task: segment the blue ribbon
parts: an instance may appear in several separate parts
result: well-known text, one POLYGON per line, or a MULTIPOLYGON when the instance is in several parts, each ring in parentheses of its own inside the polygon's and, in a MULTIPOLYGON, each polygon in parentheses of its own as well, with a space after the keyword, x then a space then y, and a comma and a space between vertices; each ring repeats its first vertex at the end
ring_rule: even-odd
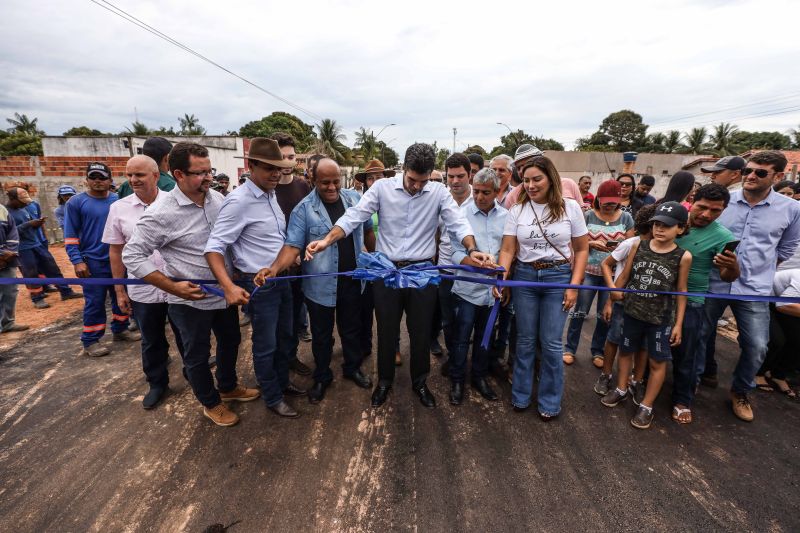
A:
MULTIPOLYGON (((424 288, 429 284, 438 285, 442 278, 494 286, 499 287, 522 287, 594 290, 709 298, 793 304, 800 303, 800 298, 744 294, 744 295, 666 291, 644 291, 632 289, 620 289, 601 286, 593 286, 509 280, 502 280, 504 268, 492 269, 475 267, 467 265, 434 265, 429 262, 416 263, 400 269, 381 252, 369 253, 361 252, 357 260, 357 269, 352 271, 283 276, 277 279, 281 281, 329 276, 350 276, 356 279, 368 281, 382 280, 387 287, 395 289, 416 288, 424 288), (470 277, 448 274, 440 274, 440 270, 470 272, 487 276, 486 278, 470 277)), ((18 284, 35 285, 55 284, 60 285, 147 285, 146 280, 126 278, 40 278, 0 278, 0 285, 18 284)), ((501 303, 501 298, 496 298, 480 345, 487 350, 493 328, 501 303)), ((224 292, 217 286, 217 280, 186 280, 180 279, 176 281, 188 281, 198 284, 204 293, 225 298, 224 292)), ((250 296, 252 298, 261 287, 257 287, 250 296)))

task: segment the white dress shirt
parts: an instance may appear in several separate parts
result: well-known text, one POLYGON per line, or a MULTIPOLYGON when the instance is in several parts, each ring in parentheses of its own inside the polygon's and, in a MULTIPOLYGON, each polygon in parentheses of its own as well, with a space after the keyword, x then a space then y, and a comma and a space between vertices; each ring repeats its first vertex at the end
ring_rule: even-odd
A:
POLYGON ((460 241, 472 234, 471 227, 448 190, 440 183, 429 181, 420 192, 412 196, 404 189, 402 176, 377 180, 364 195, 356 206, 347 209, 344 215, 335 223, 349 236, 359 224, 363 224, 374 213, 378 212, 379 228, 376 250, 382 252, 392 261, 419 261, 432 259, 436 252, 435 234, 441 216, 447 230, 455 234, 460 241))
MULTIPOLYGON (((440 217, 439 226, 439 234, 438 265, 445 265, 452 264, 453 246, 451 243, 450 234, 445 227, 444 221, 440 217)), ((469 185, 469 194, 461 204, 458 204, 462 211, 465 206, 474 205, 474 200, 472 194, 472 187, 469 185)), ((479 248, 481 251, 485 251, 483 249, 479 248)))
POLYGON ((255 273, 273 263, 284 244, 286 233, 286 219, 277 201, 274 191, 267 193, 254 184, 250 179, 226 196, 205 248, 204 253, 217 252, 224 256, 229 247, 232 253, 233 266, 242 273, 255 273))
MULTIPOLYGON (((168 193, 159 189, 156 198, 151 205, 146 204, 134 193, 111 204, 102 239, 105 244, 125 245, 131 238, 137 222, 149 207, 165 197, 168 193)), ((128 285, 127 290, 129 298, 134 301, 142 303, 163 303, 167 301, 167 293, 152 285, 145 285, 128 285)), ((149 259, 159 270, 164 271, 165 264, 159 252, 155 250, 149 259)), ((128 272, 128 278, 136 279, 132 273, 128 272)))
MULTIPOLYGON (((123 250, 123 261, 129 272, 135 277, 140 279, 152 273, 161 270, 150 259, 155 250, 159 250, 166 264, 161 273, 169 277, 188 279, 213 280, 214 277, 203 254, 211 229, 215 222, 224 199, 224 195, 212 190, 206 192, 204 206, 199 206, 181 192, 180 187, 176 187, 161 200, 146 210, 135 227, 132 237, 123 250)), ((202 300, 185 300, 169 293, 166 300, 171 304, 182 304, 205 310, 223 309, 227 307, 225 299, 219 296, 208 295, 202 300)))

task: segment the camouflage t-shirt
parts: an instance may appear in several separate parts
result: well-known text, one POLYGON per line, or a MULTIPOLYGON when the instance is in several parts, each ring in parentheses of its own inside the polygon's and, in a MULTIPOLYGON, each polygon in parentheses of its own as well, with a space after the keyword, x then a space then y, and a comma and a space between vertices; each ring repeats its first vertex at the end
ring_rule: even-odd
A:
MULTIPOLYGON (((650 248, 649 240, 642 240, 634 257, 630 278, 626 288, 645 291, 676 291, 680 261, 685 251, 678 246, 672 251, 665 253, 657 253, 650 248)), ((668 325, 672 323, 674 296, 648 293, 625 293, 623 305, 625 313, 639 320, 656 325, 668 325)))

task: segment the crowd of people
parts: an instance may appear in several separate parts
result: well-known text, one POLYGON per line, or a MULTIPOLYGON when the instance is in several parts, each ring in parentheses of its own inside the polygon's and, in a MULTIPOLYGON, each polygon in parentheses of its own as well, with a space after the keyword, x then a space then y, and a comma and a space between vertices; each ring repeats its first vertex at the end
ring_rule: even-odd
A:
MULTIPOLYGON (((399 342, 402 317, 406 317, 412 390, 424 406, 434 408, 437 400, 427 384, 432 355, 442 357, 442 374, 450 379, 449 404, 461 405, 469 388, 488 401, 499 400, 490 378, 511 381, 511 406, 521 413, 533 404, 543 422, 561 414, 566 367, 576 364, 584 324, 594 305, 596 315, 588 354, 600 373, 592 386, 604 406, 615 407, 630 397, 637 407, 632 426, 648 429, 670 362, 672 369, 672 421, 691 424, 698 385, 718 386, 715 341, 718 321, 729 307, 738 326, 740 352, 730 388, 732 412, 746 422, 755 418, 748 396, 755 387, 797 397, 787 379, 799 364, 795 341, 800 329, 800 303, 765 301, 763 296, 800 297, 800 207, 797 184, 783 179, 787 160, 779 151, 759 151, 749 159, 727 156, 703 170, 711 180, 702 186, 690 172, 676 172, 661 199, 653 197, 654 177, 624 173, 601 183, 592 194, 592 177, 562 178, 551 160, 531 144, 486 162, 478 154, 452 154, 438 171, 433 146, 417 142, 406 150, 401 175, 373 159, 356 177, 360 190, 345 189, 337 161, 321 155, 310 158, 305 179, 295 175, 295 143, 284 133, 253 140, 244 158, 248 172, 230 193, 228 176, 216 175, 204 146, 154 137, 127 163, 124 183, 113 193, 111 169, 99 161, 87 166, 85 193, 64 185, 58 192, 66 249, 77 277, 87 279, 82 296, 66 285, 28 287, 35 306, 46 306, 43 293, 57 290, 63 299, 84 297, 82 355, 98 358, 111 352, 101 341, 107 327, 106 304, 110 300, 113 341, 141 341, 142 367, 149 387, 142 406, 152 410, 169 391, 167 324, 172 329, 185 376, 206 417, 222 427, 236 424, 240 417, 226 405, 260 398, 277 415, 293 419, 300 415, 288 398, 306 396, 313 405, 323 401, 335 374, 332 367, 335 324, 342 351, 342 377, 362 389, 372 389, 371 406, 379 409, 389 398, 397 369, 405 359, 399 342), (397 268, 438 264, 444 277, 437 283, 395 289, 385 278, 368 281, 338 274, 354 271, 362 252, 377 252, 397 268), (236 372, 243 325, 251 325, 253 367, 258 388, 245 387, 236 372), (377 323, 377 384, 362 367, 373 351, 373 316, 377 323), (501 271, 502 284, 482 283, 495 275, 452 270, 454 264, 501 271), (314 369, 297 360, 299 341, 310 339, 314 369), (308 391, 290 379, 292 373, 311 376, 314 384, 308 391), (112 285, 90 279, 142 279, 146 284, 112 285), (497 299, 502 302, 495 324, 488 324, 497 299), (488 348, 480 342, 487 328, 493 332, 488 348)), ((0 216, 0 277, 15 277, 17 261, 24 277, 61 277, 43 234, 41 209, 22 188, 11 188, 0 216)), ((14 322, 15 285, 0 285, 0 332, 24 328, 14 322)))

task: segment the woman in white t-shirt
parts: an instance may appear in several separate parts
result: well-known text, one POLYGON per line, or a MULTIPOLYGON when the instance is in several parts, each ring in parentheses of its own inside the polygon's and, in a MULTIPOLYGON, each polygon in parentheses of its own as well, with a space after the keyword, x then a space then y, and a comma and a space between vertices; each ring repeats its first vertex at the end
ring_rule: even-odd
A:
MULTIPOLYGON (((588 233, 582 209, 574 200, 563 198, 559 174, 551 161, 546 156, 532 158, 519 170, 525 192, 511 209, 507 217, 499 262, 508 272, 515 262, 513 280, 520 281, 578 285, 582 283, 588 256, 588 233)), ((515 410, 524 410, 531 404, 534 364, 537 343, 542 346, 541 371, 538 393, 538 411, 543 420, 548 421, 560 414, 564 377, 562 358, 562 336, 568 310, 575 305, 578 291, 574 289, 527 287, 513 287, 511 291, 516 315, 517 333, 516 359, 513 372, 512 401, 515 410)))

